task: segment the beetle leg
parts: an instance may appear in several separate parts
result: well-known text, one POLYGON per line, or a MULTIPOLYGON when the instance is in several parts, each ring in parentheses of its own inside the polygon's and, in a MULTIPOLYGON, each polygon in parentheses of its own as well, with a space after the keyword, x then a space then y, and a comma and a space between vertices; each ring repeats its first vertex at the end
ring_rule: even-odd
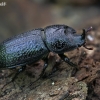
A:
POLYGON ((45 61, 45 63, 42 71, 41 74, 40 74, 38 79, 37 79, 28 86, 29 88, 31 86, 40 79, 44 76, 46 68, 47 68, 48 64, 48 59, 43 60, 45 61))
POLYGON ((14 82, 18 75, 25 70, 26 66, 22 66, 17 72, 12 79, 11 82, 14 82))
POLYGON ((71 66, 73 66, 73 67, 77 65, 73 63, 72 63, 68 57, 63 54, 58 54, 61 58, 63 60, 71 66))
POLYGON ((4 87, 12 82, 14 82, 17 77, 21 72, 25 70, 26 66, 22 66, 17 72, 14 76, 11 81, 7 82, 2 88, 2 91, 4 87))
POLYGON ((40 77, 43 77, 45 73, 45 71, 48 65, 48 60, 45 60, 45 63, 42 71, 40 75, 40 77))

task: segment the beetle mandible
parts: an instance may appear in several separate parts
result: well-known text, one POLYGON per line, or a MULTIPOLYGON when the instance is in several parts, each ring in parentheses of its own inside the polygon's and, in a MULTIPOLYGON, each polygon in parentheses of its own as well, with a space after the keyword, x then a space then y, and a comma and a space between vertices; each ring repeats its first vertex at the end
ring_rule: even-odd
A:
MULTIPOLYGON (((20 34, 10 38, 6 40, 0 44, 0 68, 16 68, 18 66, 22 66, 22 70, 21 69, 18 73, 22 71, 25 69, 25 65, 33 63, 43 58, 47 57, 50 51, 51 52, 57 53, 63 60, 69 64, 69 65, 74 66, 74 65, 69 59, 69 58, 64 55, 64 52, 67 52, 75 49, 79 47, 84 46, 86 49, 85 42, 85 36, 86 32, 90 31, 93 28, 91 27, 88 29, 87 30, 83 29, 83 33, 80 35, 76 34, 76 31, 72 28, 66 25, 50 25, 52 26, 47 26, 47 27, 43 29, 41 28, 36 29, 20 34)), ((48 65, 46 64, 45 64, 46 66, 48 65)))

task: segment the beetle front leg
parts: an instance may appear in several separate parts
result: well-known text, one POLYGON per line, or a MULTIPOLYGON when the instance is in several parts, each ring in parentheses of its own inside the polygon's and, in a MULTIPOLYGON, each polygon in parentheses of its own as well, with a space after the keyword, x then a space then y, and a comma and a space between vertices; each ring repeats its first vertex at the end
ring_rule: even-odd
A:
POLYGON ((63 54, 58 54, 61 58, 63 60, 71 66, 75 67, 76 65, 72 62, 71 62, 69 58, 63 54))

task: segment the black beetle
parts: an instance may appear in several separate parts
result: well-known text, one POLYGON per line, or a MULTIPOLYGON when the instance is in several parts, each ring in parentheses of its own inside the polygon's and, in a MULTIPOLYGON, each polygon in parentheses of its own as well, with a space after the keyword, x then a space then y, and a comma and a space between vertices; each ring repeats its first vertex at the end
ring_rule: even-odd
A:
MULTIPOLYGON (((71 62, 70 61, 68 57, 64 56, 64 52, 70 51, 82 46, 86 47, 85 46, 85 33, 91 30, 93 28, 91 27, 88 29, 87 30, 83 29, 83 33, 80 35, 76 34, 76 31, 72 28, 66 25, 50 25, 52 26, 47 26, 47 27, 43 29, 41 28, 36 29, 20 34, 16 36, 12 37, 5 41, 0 44, 0 68, 14 68, 18 66, 22 66, 22 70, 19 70, 19 72, 17 74, 25 69, 25 65, 28 64, 34 63, 35 62, 46 57, 49 53, 50 52, 54 52, 58 54, 63 60, 69 64, 69 65, 73 66, 75 65, 71 62)), ((48 65, 46 64, 45 64, 46 66, 48 65)), ((47 64, 47 59, 46 62, 47 64)))

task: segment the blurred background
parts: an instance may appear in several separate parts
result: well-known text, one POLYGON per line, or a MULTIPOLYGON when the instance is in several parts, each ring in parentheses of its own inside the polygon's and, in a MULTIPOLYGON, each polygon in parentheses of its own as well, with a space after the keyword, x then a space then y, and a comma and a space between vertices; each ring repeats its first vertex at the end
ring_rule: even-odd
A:
POLYGON ((56 24, 65 24, 72 27, 76 30, 80 30, 84 28, 88 28, 89 26, 93 26, 95 30, 98 27, 96 26, 100 26, 100 0, 4 0, 0 0, 0 42, 7 38, 12 36, 13 35, 22 33, 26 31, 31 30, 35 28, 43 28, 49 25, 56 24), (1 5, 2 2, 6 2, 6 4, 5 6, 1 5))

